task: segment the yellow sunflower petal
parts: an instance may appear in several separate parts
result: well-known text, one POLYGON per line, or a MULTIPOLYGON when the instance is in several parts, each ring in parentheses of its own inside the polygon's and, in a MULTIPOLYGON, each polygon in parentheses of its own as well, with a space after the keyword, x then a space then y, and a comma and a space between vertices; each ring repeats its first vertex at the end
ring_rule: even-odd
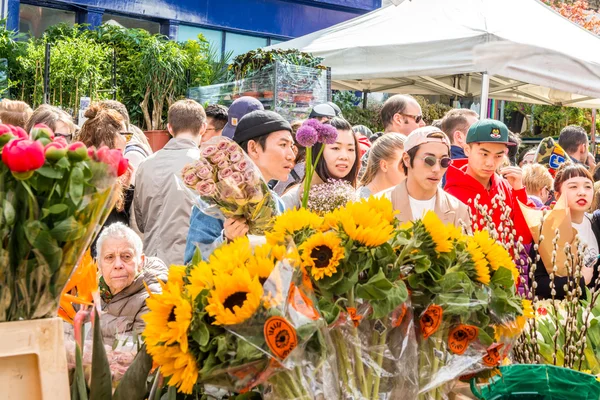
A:
POLYGON ((232 325, 241 323, 252 317, 260 305, 260 302, 263 295, 263 289, 258 277, 252 278, 248 270, 240 268, 233 271, 231 275, 222 273, 214 276, 214 287, 210 292, 208 299, 208 304, 205 308, 209 315, 215 319, 213 324, 218 325, 232 325))
POLYGON ((332 231, 324 233, 317 232, 306 240, 300 248, 302 255, 303 266, 309 270, 314 279, 318 281, 326 276, 330 277, 337 272, 337 268, 340 262, 344 257, 345 253, 344 249, 341 245, 341 241, 336 232, 332 231))
POLYGON ((266 232, 266 236, 268 244, 284 244, 288 236, 292 236, 299 231, 306 229, 319 230, 323 223, 323 218, 312 212, 306 209, 302 208, 288 211, 277 217, 274 222, 270 232, 266 232))

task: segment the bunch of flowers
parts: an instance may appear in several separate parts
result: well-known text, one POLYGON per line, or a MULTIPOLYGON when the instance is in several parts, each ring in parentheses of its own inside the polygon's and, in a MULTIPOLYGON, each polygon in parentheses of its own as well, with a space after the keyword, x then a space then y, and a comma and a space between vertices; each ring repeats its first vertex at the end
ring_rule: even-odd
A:
POLYGON ((270 191, 259 170, 236 143, 225 137, 216 137, 203 144, 200 149, 202 157, 196 162, 185 166, 181 173, 184 184, 193 191, 196 199, 198 194, 202 202, 198 206, 205 214, 223 219, 234 217, 243 217, 248 222, 250 234, 262 235, 276 212, 276 203, 270 191))
POLYGON ((323 124, 315 119, 307 119, 296 132, 296 141, 302 146, 306 148, 305 174, 302 201, 302 207, 306 208, 308 204, 308 198, 312 180, 317 163, 323 152, 325 144, 334 144, 337 138, 337 130, 332 126, 328 124, 323 124), (322 145, 313 162, 313 146, 317 143, 321 143, 322 145))
POLYGON ((310 210, 322 215, 344 206, 348 203, 356 200, 356 193, 354 188, 346 180, 335 180, 331 179, 326 183, 312 186, 309 193, 307 207, 310 210))
POLYGON ((63 138, 55 138, 53 133, 46 125, 36 125, 28 135, 23 129, 0 124, 0 150, 2 157, 0 169, 0 264, 3 268, 3 283, 0 287, 0 321, 42 318, 56 315, 61 292, 78 261, 108 215, 116 199, 117 178, 126 172, 128 165, 120 150, 110 150, 105 147, 96 150, 78 142, 68 145, 63 138))
POLYGON ((243 392, 269 380, 283 398, 310 398, 300 375, 295 368, 301 360, 303 348, 323 323, 315 307, 312 291, 304 285, 296 253, 284 247, 267 244, 253 249, 246 236, 218 247, 206 263, 197 256, 190 267, 171 266, 168 280, 161 294, 152 294, 147 302, 150 311, 144 316, 146 327, 143 334, 149 354, 160 367, 170 386, 174 386, 182 393, 202 393, 204 383, 236 392, 243 392))
MULTIPOLYGON (((306 283, 312 285, 319 300, 318 306, 329 327, 330 345, 328 349, 329 354, 334 355, 333 363, 339 377, 339 392, 355 398, 399 398, 408 379, 405 375, 411 371, 403 366, 410 355, 410 343, 403 347, 402 341, 408 337, 412 323, 409 318, 405 318, 406 310, 405 302, 408 296, 406 286, 402 280, 400 267, 394 265, 395 253, 390 243, 394 237, 397 223, 391 203, 386 199, 371 198, 352 203, 321 216, 305 209, 289 211, 276 218, 272 231, 267 236, 268 242, 274 245, 284 243, 291 238, 297 244, 306 283)), ((327 382, 332 386, 338 385, 338 382, 327 382)))
POLYGON ((527 318, 533 317, 531 302, 520 297, 516 291, 516 284, 519 273, 509 252, 485 231, 477 231, 471 236, 465 236, 460 228, 453 225, 444 225, 434 212, 430 211, 420 220, 402 226, 393 244, 399 253, 396 263, 406 267, 407 282, 411 291, 411 301, 419 327, 419 351, 420 399, 442 399, 446 391, 445 384, 458 377, 496 367, 509 351, 513 342, 523 329, 527 318))

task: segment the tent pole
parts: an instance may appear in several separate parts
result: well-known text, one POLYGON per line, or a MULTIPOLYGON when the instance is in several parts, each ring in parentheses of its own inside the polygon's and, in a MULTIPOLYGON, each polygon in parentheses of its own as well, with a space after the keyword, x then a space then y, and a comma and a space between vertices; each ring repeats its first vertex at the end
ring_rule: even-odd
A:
POLYGON ((597 153, 596 150, 597 143, 596 142, 596 124, 597 112, 596 108, 592 108, 592 120, 591 133, 590 131, 591 137, 591 146, 592 154, 594 154, 594 159, 597 153))
POLYGON ((490 81, 489 76, 487 72, 482 72, 482 81, 481 100, 480 104, 481 104, 480 118, 482 119, 487 118, 488 110, 489 87, 490 81))
POLYGON ((366 89, 364 92, 363 90, 362 108, 365 109, 367 108, 368 95, 368 91, 366 89))
POLYGON ((502 100, 501 103, 500 117, 500 121, 504 123, 505 115, 505 100, 502 100))

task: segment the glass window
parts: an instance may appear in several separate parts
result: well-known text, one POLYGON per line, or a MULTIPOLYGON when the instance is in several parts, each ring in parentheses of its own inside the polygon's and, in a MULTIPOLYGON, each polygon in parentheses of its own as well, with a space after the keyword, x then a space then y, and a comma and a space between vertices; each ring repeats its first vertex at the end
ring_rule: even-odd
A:
POLYGON ((198 34, 202 34, 205 38, 210 44, 211 48, 216 50, 217 54, 221 54, 222 44, 222 31, 215 30, 209 29, 186 25, 179 25, 178 39, 176 39, 180 42, 184 42, 188 40, 196 40, 198 35, 198 34))
POLYGON ((160 33, 160 23, 154 21, 134 18, 126 17, 114 14, 104 13, 102 20, 103 23, 113 21, 117 23, 126 28, 139 28, 144 29, 153 34, 160 33))
POLYGON ((70 25, 74 25, 76 16, 75 12, 56 9, 25 4, 20 4, 19 17, 19 31, 25 34, 36 37, 41 37, 44 32, 48 27, 61 23, 66 23, 70 25))
POLYGON ((280 43, 285 42, 284 40, 272 39, 271 40, 271 45, 274 45, 280 43))
POLYGON ((248 51, 267 46, 267 39, 265 38, 251 36, 232 33, 227 32, 226 35, 225 53, 232 51, 232 59, 238 55, 248 52, 248 51))

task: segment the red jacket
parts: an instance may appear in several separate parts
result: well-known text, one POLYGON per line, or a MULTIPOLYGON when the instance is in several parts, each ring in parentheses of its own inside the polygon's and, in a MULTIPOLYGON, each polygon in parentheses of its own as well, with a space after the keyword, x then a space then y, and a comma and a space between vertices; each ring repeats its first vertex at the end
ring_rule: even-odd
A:
MULTIPOLYGON (((528 200, 525 188, 518 190, 513 190, 507 180, 495 174, 491 177, 491 186, 489 191, 485 189, 483 185, 474 178, 466 174, 467 164, 460 169, 451 164, 446 174, 446 185, 444 189, 450 194, 454 196, 469 206, 472 216, 472 226, 481 219, 474 206, 474 202, 477 195, 481 196, 477 203, 482 206, 488 205, 488 210, 493 210, 492 205, 492 199, 501 192, 504 192, 506 206, 511 207, 510 218, 513 222, 517 235, 523 237, 523 244, 528 244, 532 242, 532 237, 530 231, 519 206, 517 199, 527 206, 528 200)), ((500 211, 496 212, 492 212, 492 218, 497 228, 500 224, 500 211)))

